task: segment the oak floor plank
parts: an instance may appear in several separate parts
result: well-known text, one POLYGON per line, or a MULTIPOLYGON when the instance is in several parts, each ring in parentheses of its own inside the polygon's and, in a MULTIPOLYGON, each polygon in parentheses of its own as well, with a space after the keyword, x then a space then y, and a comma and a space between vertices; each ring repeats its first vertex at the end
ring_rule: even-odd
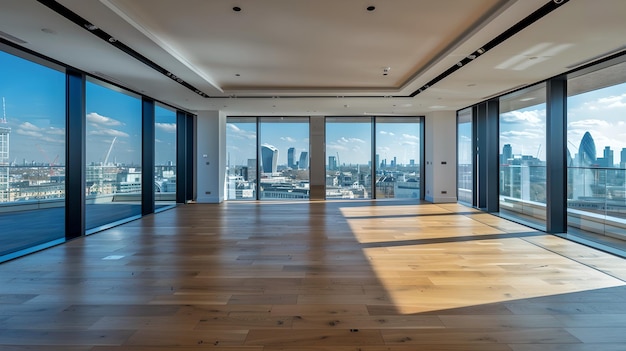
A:
POLYGON ((415 351, 529 351, 544 350, 605 351, 624 350, 626 330, 626 266, 623 259, 457 204, 431 204, 412 201, 339 201, 226 203, 211 205, 189 204, 150 216, 0 265, 0 350, 81 351, 184 351, 196 350, 263 351, 415 351))

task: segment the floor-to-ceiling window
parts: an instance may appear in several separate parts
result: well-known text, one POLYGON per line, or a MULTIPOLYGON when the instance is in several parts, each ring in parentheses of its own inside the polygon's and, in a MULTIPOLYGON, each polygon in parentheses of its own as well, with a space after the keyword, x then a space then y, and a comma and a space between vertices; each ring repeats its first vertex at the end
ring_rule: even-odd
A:
POLYGON ((64 239, 65 231, 65 126, 66 122, 65 95, 65 75, 62 68, 44 65, 0 51, 0 160, 0 256, 46 243, 64 239))
POLYGON ((261 117, 259 121, 259 158, 258 168, 259 195, 260 199, 309 199, 309 117, 261 117))
POLYGON ((473 203, 473 170, 474 164, 473 160, 474 154, 472 132, 472 108, 468 108, 458 112, 457 117, 457 197, 458 201, 472 205, 473 203))
POLYGON ((176 111, 157 104, 155 110, 155 201, 157 206, 172 204, 176 202, 176 166, 177 162, 176 157, 177 152, 176 145, 176 111))
POLYGON ((139 97, 127 91, 107 85, 96 80, 88 80, 86 86, 86 204, 85 208, 86 218, 86 229, 93 229, 135 216, 141 215, 141 190, 142 128, 142 105, 139 97))
POLYGON ((377 117, 375 124, 376 133, 375 138, 376 150, 375 157, 376 181, 375 179, 376 199, 391 198, 420 198, 420 192, 421 176, 420 172, 421 160, 421 117, 377 117))
POLYGON ((372 198, 372 117, 326 117, 326 124, 326 199, 363 199, 372 198))
POLYGON ((528 222, 541 229, 545 229, 546 208, 546 174, 545 161, 546 129, 546 91, 545 84, 539 84, 523 91, 511 93, 500 98, 499 119, 499 142, 500 148, 499 159, 499 174, 500 214, 528 222))
POLYGON ((256 200, 257 178, 257 117, 227 117, 226 141, 227 159, 225 189, 225 196, 227 200, 256 200))
POLYGON ((568 175, 567 184, 568 226, 607 236, 626 239, 626 63, 622 63, 568 79, 567 120, 568 175))

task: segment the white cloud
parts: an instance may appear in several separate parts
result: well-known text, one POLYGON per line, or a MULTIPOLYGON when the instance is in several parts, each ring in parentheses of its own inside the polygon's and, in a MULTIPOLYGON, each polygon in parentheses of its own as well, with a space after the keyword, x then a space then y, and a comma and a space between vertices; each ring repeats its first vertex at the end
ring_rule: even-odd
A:
POLYGON ((403 140, 402 145, 415 146, 419 145, 419 143, 418 142, 410 141, 404 141, 403 140))
POLYGON ((281 140, 288 142, 293 143, 297 142, 297 140, 291 137, 280 137, 280 141, 281 140))
POLYGON ((91 131, 90 130, 89 135, 99 135, 103 136, 122 137, 129 137, 129 134, 126 133, 118 130, 112 129, 99 129, 101 130, 97 130, 91 131))
POLYGON ((49 127, 45 132, 50 135, 65 135, 65 129, 52 127, 49 127))
POLYGON ((31 130, 18 129, 16 132, 21 135, 35 137, 39 138, 43 136, 43 134, 39 132, 31 130))
POLYGON ((597 108, 622 108, 626 107, 626 94, 621 94, 623 95, 611 96, 605 98, 601 98, 597 100, 597 108))
POLYGON ((63 139, 57 139, 49 137, 45 137, 45 136, 40 139, 41 140, 49 143, 64 144, 65 142, 65 140, 63 139))
POLYGON ((587 120, 583 120, 571 122, 569 124, 570 129, 571 128, 579 128, 598 127, 609 127, 610 125, 607 121, 603 120, 595 119, 585 119, 587 120))
POLYGON ((339 151, 345 151, 350 150, 345 146, 337 144, 330 144, 326 147, 329 149, 339 151))
POLYGON ((502 132, 501 135, 502 136, 514 138, 526 138, 531 139, 544 138, 544 135, 539 133, 534 132, 522 131, 509 131, 505 132, 502 132))
POLYGON ((168 133, 175 133, 176 131, 176 124, 174 123, 155 123, 155 126, 156 128, 168 133))
POLYGON ((22 129, 24 131, 42 131, 43 129, 38 127, 33 124, 29 122, 25 122, 21 124, 20 124, 18 128, 22 129))
POLYGON ((100 114, 94 112, 86 114, 87 121, 93 123, 97 125, 114 126, 122 125, 124 124, 115 119, 100 115, 100 114))
POLYGON ((364 140, 357 138, 349 138, 341 137, 338 141, 337 139, 337 143, 343 144, 354 143, 363 143, 364 145, 365 141, 364 140))
POLYGON ((227 131, 227 138, 230 137, 237 139, 247 139, 252 140, 256 139, 256 133, 253 131, 247 131, 242 129, 231 123, 227 123, 227 128, 231 129, 227 131))
POLYGON ((505 113, 500 115, 500 120, 505 123, 523 123, 527 124, 538 125, 542 123, 545 116, 545 110, 531 110, 527 111, 513 111, 505 113))
POLYGON ((406 134, 402 134, 403 138, 413 140, 419 140, 419 137, 414 135, 406 134))
POLYGON ((392 132, 382 131, 380 131, 380 134, 384 135, 388 135, 392 136, 396 135, 392 132))

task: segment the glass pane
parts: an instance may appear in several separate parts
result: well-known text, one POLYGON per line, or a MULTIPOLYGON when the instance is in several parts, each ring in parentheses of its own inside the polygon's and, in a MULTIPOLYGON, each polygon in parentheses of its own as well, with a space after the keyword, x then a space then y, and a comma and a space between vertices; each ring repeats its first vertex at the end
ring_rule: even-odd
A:
POLYGON ((613 238, 626 239, 626 142, 624 131, 626 127, 626 62, 568 80, 567 118, 568 122, 568 202, 568 225, 575 228, 613 238))
POLYGON ((458 177, 457 182, 458 187, 457 192, 457 197, 458 201, 473 205, 473 148, 472 125, 472 108, 459 111, 457 118, 457 161, 458 159, 457 173, 458 177))
POLYGON ((546 124, 546 86, 542 84, 531 89, 507 95, 500 99, 500 115, 499 119, 500 137, 500 213, 513 217, 541 229, 545 229, 546 207, 546 179, 545 156, 546 124))
POLYGON ((177 126, 176 121, 176 111, 157 105, 155 109, 155 196, 156 208, 166 205, 173 205, 176 201, 176 131, 177 126))
POLYGON ((364 199, 371 198, 372 176, 371 168, 372 142, 372 128, 371 117, 326 117, 326 153, 327 157, 326 172, 326 199, 364 199))
POLYGON ((376 122, 376 152, 375 156, 376 168, 376 199, 389 198, 420 198, 420 168, 421 126, 420 119, 415 117, 394 118, 377 117, 376 122))
POLYGON ((117 221, 141 214, 141 136, 141 124, 142 108, 140 99, 127 93, 88 80, 86 87, 87 137, 86 150, 86 228, 91 229, 111 224, 117 221))
POLYGON ((59 239, 64 239, 65 229, 65 73, 0 51, 0 97, 1 101, 0 132, 0 256, 59 239))
POLYGON ((226 140, 227 158, 226 181, 226 200, 256 200, 257 158, 257 146, 256 117, 228 117, 227 122, 226 140))
POLYGON ((279 118, 261 118, 259 128, 260 143, 259 182, 259 191, 260 199, 309 199, 309 118, 279 118))

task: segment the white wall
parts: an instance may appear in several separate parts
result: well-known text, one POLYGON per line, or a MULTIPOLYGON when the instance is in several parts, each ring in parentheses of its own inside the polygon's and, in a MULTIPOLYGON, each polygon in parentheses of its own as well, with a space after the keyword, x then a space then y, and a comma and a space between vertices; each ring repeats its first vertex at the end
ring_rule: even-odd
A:
POLYGON ((224 193, 226 161, 226 116, 223 112, 217 111, 199 111, 197 115, 196 124, 196 184, 197 194, 196 201, 199 203, 219 203, 224 201, 224 193))
POLYGON ((456 191, 456 168, 457 164, 456 157, 456 111, 439 111, 426 114, 424 131, 425 147, 425 200, 435 203, 457 202, 456 191))

